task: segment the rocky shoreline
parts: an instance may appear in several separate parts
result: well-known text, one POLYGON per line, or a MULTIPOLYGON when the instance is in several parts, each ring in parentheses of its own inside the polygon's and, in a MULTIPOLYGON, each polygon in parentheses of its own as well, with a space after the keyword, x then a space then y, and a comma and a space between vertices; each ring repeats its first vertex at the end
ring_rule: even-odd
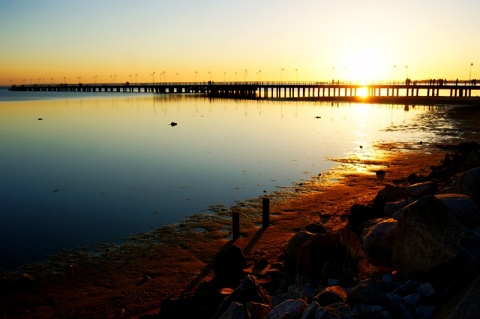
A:
MULTIPOLYGON (((355 204, 351 208, 346 227, 330 232, 319 223, 312 223, 291 237, 278 261, 270 263, 265 259, 258 259, 248 273, 243 270, 248 266, 242 250, 233 243, 222 250, 217 256, 213 267, 215 276, 212 280, 201 285, 193 296, 166 299, 162 303, 161 311, 156 315, 143 316, 142 318, 313 318, 472 318, 478 315, 478 304, 470 301, 479 299, 480 259, 480 147, 474 142, 445 147, 448 152, 441 165, 431 167, 431 173, 427 175, 411 174, 384 187, 368 205, 355 204)), ((376 178, 383 179, 384 172, 378 170, 376 178)))
MULTIPOLYGON (((444 211, 444 192, 457 192, 451 176, 467 170, 463 163, 468 149, 475 152, 475 143, 453 143, 436 146, 420 141, 415 144, 378 144, 372 147, 372 157, 336 159, 340 166, 271 196, 271 226, 261 230, 261 200, 255 199, 240 203, 232 208, 212 207, 213 214, 192 215, 183 222, 133 236, 120 245, 104 245, 93 251, 66 251, 44 262, 28 265, 15 272, 0 272, 0 316, 7 318, 178 318, 184 315, 193 318, 221 317, 231 307, 240 310, 239 319, 246 315, 247 308, 252 318, 264 318, 268 310, 281 304, 312 307, 310 313, 330 310, 319 318, 335 318, 335 307, 340 306, 337 318, 350 314, 358 318, 397 317, 399 312, 405 317, 422 318, 447 314, 446 305, 470 300, 464 292, 475 291, 476 278, 471 290, 467 283, 479 273, 476 264, 476 230, 467 218, 467 227, 456 221, 458 245, 446 245, 448 254, 432 254, 451 258, 442 261, 431 272, 423 268, 411 270, 399 262, 402 250, 395 243, 396 234, 410 231, 411 213, 397 213, 412 206, 441 207, 442 220, 450 221, 451 213, 444 211), (233 242, 230 236, 231 212, 234 208, 241 212, 240 238, 233 242), (243 294, 248 299, 256 293, 242 293, 250 288, 264 296, 258 300, 235 303, 236 297, 243 294), (341 296, 340 303, 325 305, 324 297, 314 298, 325 290, 327 297, 331 293, 341 296), (443 269, 446 283, 432 276, 443 269), (317 243, 327 243, 323 252, 317 243), (427 190, 426 199, 417 194, 427 190), (332 244, 340 249, 331 251, 332 244), (380 299, 367 299, 375 295, 380 299)), ((451 120, 456 124, 444 132, 457 141, 478 141, 480 111, 479 107, 451 108, 445 118, 446 123, 451 120)), ((278 308, 272 316, 282 318, 278 308)), ((467 202, 475 201, 471 195, 467 202)), ((418 260, 407 263, 416 265, 418 260)), ((407 241, 402 247, 410 247, 407 241)))

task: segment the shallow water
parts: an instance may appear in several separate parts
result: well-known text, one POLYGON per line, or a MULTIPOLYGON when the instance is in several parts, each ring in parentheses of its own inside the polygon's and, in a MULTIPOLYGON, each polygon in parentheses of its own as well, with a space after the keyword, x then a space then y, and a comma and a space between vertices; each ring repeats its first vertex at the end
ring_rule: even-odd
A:
POLYGON ((0 90, 0 267, 10 269, 23 263, 37 260, 66 248, 70 249, 87 245, 92 248, 102 243, 120 241, 129 235, 179 221, 186 216, 200 212, 207 212, 211 204, 227 206, 300 181, 322 173, 335 164, 327 159, 351 155, 376 156, 371 144, 382 141, 426 142, 435 140, 435 132, 414 125, 421 116, 428 126, 440 110, 421 106, 406 108, 400 105, 338 104, 315 102, 294 102, 209 99, 202 96, 98 93, 53 93, 11 92, 0 90))

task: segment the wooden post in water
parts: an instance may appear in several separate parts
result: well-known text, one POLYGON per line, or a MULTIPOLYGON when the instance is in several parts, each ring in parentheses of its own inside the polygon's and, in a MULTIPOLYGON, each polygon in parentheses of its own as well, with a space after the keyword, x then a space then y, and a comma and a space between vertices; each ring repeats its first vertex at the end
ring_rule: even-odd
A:
POLYGON ((268 196, 264 196, 262 199, 262 209, 263 212, 262 217, 262 228, 265 229, 269 226, 269 198, 268 196))
POLYGON ((239 223, 239 212, 238 210, 234 210, 233 212, 232 210, 232 237, 234 241, 238 239, 239 237, 240 226, 239 223))

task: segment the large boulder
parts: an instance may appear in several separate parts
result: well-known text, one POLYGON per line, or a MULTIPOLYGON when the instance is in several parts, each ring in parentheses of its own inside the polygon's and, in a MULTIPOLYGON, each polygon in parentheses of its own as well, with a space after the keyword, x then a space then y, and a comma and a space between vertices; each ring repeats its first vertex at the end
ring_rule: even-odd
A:
POLYGON ((390 267, 392 266, 393 245, 397 227, 397 221, 392 218, 385 219, 365 230, 362 240, 366 256, 369 262, 377 266, 390 267))
POLYGON ((306 231, 300 231, 293 235, 288 242, 284 250, 285 264, 288 268, 293 269, 296 267, 298 257, 301 246, 306 242, 312 239, 316 235, 306 231))
POLYGON ((374 219, 377 214, 372 206, 368 206, 357 204, 355 204, 350 207, 350 212, 348 217, 348 221, 347 228, 360 235, 363 230, 363 224, 369 220, 374 219))
POLYGON ((337 250, 335 239, 331 234, 320 234, 313 237, 313 238, 306 242, 300 247, 297 262, 297 269, 300 273, 315 274, 319 274, 323 267, 323 264, 327 262, 337 264, 342 260, 342 256, 341 251, 337 250))
POLYGON ((407 199, 408 197, 405 187, 391 185, 387 184, 384 189, 380 190, 377 194, 373 201, 373 206, 376 212, 377 213, 375 217, 384 217, 384 207, 387 202, 394 202, 407 199))
POLYGON ((472 150, 465 160, 464 165, 464 167, 467 169, 471 169, 480 166, 480 154, 477 149, 473 151, 472 150))
POLYGON ((457 193, 464 194, 469 196, 478 204, 480 204, 480 167, 478 167, 467 171, 459 175, 457 181, 457 193))
POLYGON ((480 226, 480 211, 475 203, 469 196, 461 194, 439 194, 434 196, 439 199, 449 208, 450 212, 454 214, 457 220, 465 226, 469 228, 472 228, 480 226))
POLYGON ((315 235, 313 238, 303 244, 300 248, 297 260, 297 269, 300 273, 304 273, 320 277, 325 264, 331 264, 345 270, 348 275, 356 274, 360 267, 364 265, 363 263, 366 259, 360 242, 356 235, 352 232, 345 228, 332 233, 315 235))
POLYGON ((406 200, 400 200, 402 201, 391 202, 387 202, 385 205, 384 211, 386 216, 391 216, 401 209, 408 205, 410 203, 406 200))
POLYGON ((417 183, 412 185, 408 187, 407 187, 406 191, 408 195, 415 198, 419 198, 426 195, 433 195, 437 192, 438 188, 437 183, 433 181, 427 181, 429 182, 417 183))
POLYGON ((314 297, 314 301, 317 301, 321 306, 325 306, 338 302, 346 302, 347 298, 347 294, 346 292, 342 287, 338 286, 329 286, 320 292, 319 294, 314 297))
MULTIPOLYGON (((271 307, 273 306, 271 298, 267 292, 259 283, 253 276, 247 276, 235 290, 227 297, 226 297, 218 308, 216 315, 212 318, 218 318, 222 315, 228 310, 232 303, 236 303, 245 304, 248 302, 254 302, 266 305, 266 306, 271 307)), ((238 310, 234 308, 233 310, 238 310)))
POLYGON ((396 234, 393 247, 393 263, 395 268, 403 275, 409 276, 419 272, 426 272, 434 267, 455 257, 460 251, 459 241, 468 229, 461 225, 443 202, 434 196, 427 195, 404 208, 398 220, 396 234))
POLYGON ((238 283, 245 275, 243 269, 247 267, 245 258, 240 248, 236 246, 232 245, 228 246, 219 252, 214 263, 214 269, 215 279, 221 287, 222 286, 235 287, 238 283))

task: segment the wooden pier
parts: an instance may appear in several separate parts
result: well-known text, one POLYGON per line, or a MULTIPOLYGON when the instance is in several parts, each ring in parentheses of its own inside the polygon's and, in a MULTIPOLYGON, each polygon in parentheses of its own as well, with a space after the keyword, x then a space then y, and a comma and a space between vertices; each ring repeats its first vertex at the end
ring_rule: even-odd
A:
POLYGON ((13 85, 9 90, 16 91, 83 92, 128 92, 170 94, 203 94, 211 96, 242 97, 262 99, 280 98, 325 98, 348 97, 352 98, 371 97, 478 97, 480 89, 475 80, 471 81, 428 81, 421 81, 397 83, 355 84, 340 82, 220 82, 180 82, 158 83, 134 83, 74 84, 47 84, 13 85))

